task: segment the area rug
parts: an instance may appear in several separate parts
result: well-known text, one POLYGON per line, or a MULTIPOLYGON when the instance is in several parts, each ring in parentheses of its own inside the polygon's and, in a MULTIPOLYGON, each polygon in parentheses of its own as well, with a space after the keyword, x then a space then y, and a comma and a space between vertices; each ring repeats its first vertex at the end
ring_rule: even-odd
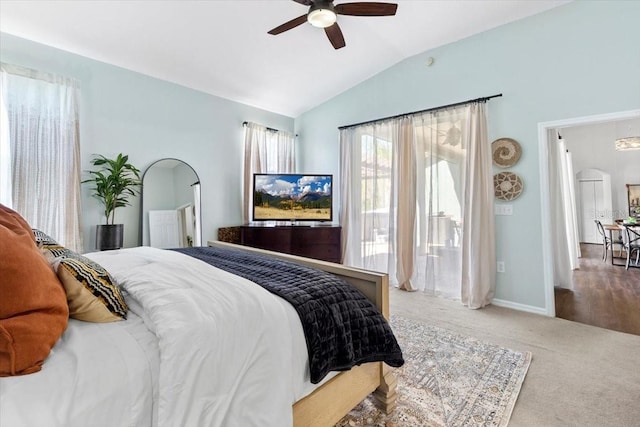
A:
POLYGON ((411 427, 424 426, 435 427, 490 426, 503 427, 507 425, 531 360, 531 352, 518 352, 401 317, 395 316, 390 321, 403 352, 406 365, 394 371, 398 379, 398 398, 396 410, 388 416, 376 408, 372 396, 360 404, 338 423, 338 427, 378 426, 383 427, 411 427))

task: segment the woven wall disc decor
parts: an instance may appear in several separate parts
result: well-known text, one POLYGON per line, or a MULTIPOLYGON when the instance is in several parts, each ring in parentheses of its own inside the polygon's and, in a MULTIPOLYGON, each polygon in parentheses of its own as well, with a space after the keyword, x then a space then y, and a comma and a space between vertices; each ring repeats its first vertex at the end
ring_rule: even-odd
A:
POLYGON ((516 174, 512 172, 500 172, 494 176, 494 193, 496 198, 500 200, 509 201, 513 200, 520 196, 523 190, 523 183, 520 177, 516 174))
POLYGON ((515 165, 521 157, 522 151, 520 144, 512 138, 499 138, 492 142, 492 156, 494 165, 505 168, 515 165))

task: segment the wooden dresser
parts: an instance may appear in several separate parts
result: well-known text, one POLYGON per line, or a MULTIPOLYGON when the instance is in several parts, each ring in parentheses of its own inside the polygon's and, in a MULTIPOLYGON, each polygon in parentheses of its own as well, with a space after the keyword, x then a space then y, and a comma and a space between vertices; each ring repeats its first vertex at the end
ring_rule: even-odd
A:
POLYGON ((240 244, 252 247, 280 252, 337 263, 341 263, 341 226, 264 226, 248 225, 240 227, 240 244))

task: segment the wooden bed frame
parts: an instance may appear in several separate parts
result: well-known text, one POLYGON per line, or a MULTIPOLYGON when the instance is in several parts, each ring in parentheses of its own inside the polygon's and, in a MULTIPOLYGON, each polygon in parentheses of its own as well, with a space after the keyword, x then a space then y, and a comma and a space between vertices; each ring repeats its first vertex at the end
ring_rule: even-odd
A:
MULTIPOLYGON (((389 367, 381 361, 361 365, 340 373, 314 390, 311 394, 296 402, 293 406, 294 427, 324 427, 333 426, 353 408, 373 392, 377 406, 388 414, 396 407, 396 390, 397 380, 389 367)), ((385 318, 389 319, 388 274, 372 272, 349 267, 338 264, 269 251, 218 241, 208 241, 208 246, 232 248, 263 254, 315 268, 339 276, 357 288, 378 307, 385 318)))

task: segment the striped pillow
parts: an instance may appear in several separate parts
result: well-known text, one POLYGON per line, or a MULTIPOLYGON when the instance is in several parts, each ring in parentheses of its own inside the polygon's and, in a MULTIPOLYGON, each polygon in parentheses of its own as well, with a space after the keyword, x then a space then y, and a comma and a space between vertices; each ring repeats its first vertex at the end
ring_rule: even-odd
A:
POLYGON ((37 229, 32 229, 33 232, 35 237, 36 244, 39 246, 61 246, 55 240, 48 235, 41 231, 37 229))
POLYGON ((115 281, 107 271, 100 265, 66 248, 61 257, 57 270, 57 274, 65 288, 69 305, 70 317, 91 322, 108 322, 126 319, 128 307, 115 281))
POLYGON ((83 256, 60 245, 44 233, 34 230, 37 243, 50 261, 65 289, 71 318, 91 322, 109 322, 122 320, 127 318, 128 307, 115 281, 103 267, 83 256))

